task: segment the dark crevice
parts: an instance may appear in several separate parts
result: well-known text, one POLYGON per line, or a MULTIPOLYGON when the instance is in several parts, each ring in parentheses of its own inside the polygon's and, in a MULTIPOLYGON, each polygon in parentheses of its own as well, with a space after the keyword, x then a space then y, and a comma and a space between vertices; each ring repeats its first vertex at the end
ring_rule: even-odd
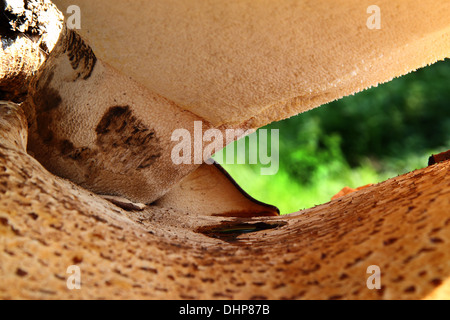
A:
POLYGON ((267 230, 279 228, 284 226, 288 223, 283 221, 271 222, 245 222, 241 220, 231 222, 224 222, 218 225, 202 227, 198 228, 195 232, 201 233, 209 237, 214 238, 220 239, 227 242, 231 243, 235 243, 239 241, 238 237, 242 235, 267 230))

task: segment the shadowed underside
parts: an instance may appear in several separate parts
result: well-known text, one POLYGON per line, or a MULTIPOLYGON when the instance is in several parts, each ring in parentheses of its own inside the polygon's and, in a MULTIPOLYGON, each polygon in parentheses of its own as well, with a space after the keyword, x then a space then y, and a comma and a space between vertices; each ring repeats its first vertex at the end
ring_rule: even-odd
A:
POLYGON ((24 115, 12 108, 9 113, 2 112, 2 117, 8 117, 8 122, 1 122, 0 175, 0 298, 68 298, 229 299, 348 299, 450 298, 450 216, 448 211, 450 195, 449 161, 433 165, 356 192, 323 205, 286 216, 244 219, 204 216, 197 212, 183 213, 153 205, 140 212, 127 212, 69 182, 53 176, 25 152, 23 141, 27 136, 12 133, 26 130, 24 115), (81 267, 82 282, 81 290, 67 290, 66 271, 71 264, 81 267), (381 270, 381 290, 369 290, 366 286, 369 265, 378 265, 381 270))
MULTIPOLYGON (((449 160, 350 194, 323 205, 287 216, 248 218, 245 210, 240 210, 240 218, 214 211, 216 202, 212 201, 204 182, 231 190, 228 195, 237 202, 223 201, 225 205, 248 207, 248 197, 237 189, 216 170, 207 176, 212 167, 205 167, 180 182, 163 198, 141 211, 125 211, 85 189, 51 174, 26 152, 27 124, 22 110, 14 105, 0 103, 0 298, 64 298, 243 299, 450 298, 450 197, 449 160), (81 267, 82 289, 71 291, 66 287, 67 269, 71 264, 81 267), (367 285, 367 266, 381 267, 381 290, 368 290, 367 285)), ((182 2, 153 2, 160 10, 149 16, 142 1, 122 1, 130 10, 96 1, 80 1, 88 24, 97 22, 89 37, 100 58, 122 68, 121 80, 130 77, 171 101, 158 96, 162 107, 154 122, 166 133, 178 127, 173 115, 190 111, 215 126, 255 127, 287 117, 410 71, 448 56, 448 5, 436 0, 425 16, 419 2, 401 2, 393 6, 383 2, 385 24, 381 31, 366 30, 364 12, 369 2, 343 1, 341 7, 330 8, 327 1, 314 1, 314 11, 307 0, 295 9, 290 1, 279 2, 279 12, 272 7, 253 8, 251 1, 224 2, 212 10, 209 3, 200 1, 192 11, 182 2), (144 19, 127 20, 127 14, 143 14, 155 28, 141 33, 130 21, 141 23, 144 19), (134 41, 134 46, 123 46, 130 35, 124 26, 135 36, 158 36, 152 41, 134 41), (234 28, 238 23, 219 17, 234 16, 244 21, 250 12, 250 19, 244 28, 234 28), (120 28, 107 41, 97 33, 107 31, 106 26, 120 28), (192 40, 180 31, 186 22, 198 37, 192 40), (334 18, 336 22, 330 30, 313 26, 334 18), (119 11, 116 23, 111 25, 105 10, 119 11), (142 52, 149 52, 145 71, 137 61, 145 60, 142 52), (308 18, 298 25, 294 17, 308 18), (206 37, 195 29, 210 31, 206 37), (273 23, 284 18, 287 25, 273 23), (84 8, 88 2, 92 10, 84 8)), ((95 125, 96 148, 109 143, 122 152, 128 151, 109 132, 128 132, 122 123, 134 123, 136 138, 127 142, 156 142, 165 135, 155 135, 152 128, 144 127, 145 109, 136 117, 124 103, 109 104, 95 125)), ((116 72, 96 75, 111 86, 101 93, 86 94, 92 66, 101 67, 101 60, 87 59, 88 74, 74 73, 80 79, 79 96, 68 101, 84 108, 93 97, 112 99, 124 89, 116 72)), ((39 55, 34 64, 21 64, 20 46, 6 50, 1 63, 15 61, 25 78, 9 79, 11 70, 2 64, 0 80, 6 80, 4 100, 25 93, 13 86, 27 85, 42 61, 39 55)), ((142 171, 159 158, 159 147, 145 159, 130 157, 142 171)), ((73 142, 63 140, 60 145, 62 153, 70 159, 81 157, 73 142)), ((143 101, 147 101, 143 87, 134 86, 126 92, 134 99, 140 94, 143 101)), ((274 215, 277 210, 254 202, 251 209, 274 215)), ((72 31, 68 39, 78 51, 80 42, 72 31)), ((141 190, 141 184, 131 177, 125 191, 132 186, 141 190)), ((68 123, 55 116, 61 128, 68 129, 68 123)), ((69 53, 74 71, 80 63, 69 53)), ((52 96, 44 93, 37 98, 47 100, 52 96)), ((43 101, 44 112, 53 105, 43 101)), ((91 114, 85 118, 80 123, 94 120, 91 114)), ((79 132, 80 124, 71 128, 79 132)))

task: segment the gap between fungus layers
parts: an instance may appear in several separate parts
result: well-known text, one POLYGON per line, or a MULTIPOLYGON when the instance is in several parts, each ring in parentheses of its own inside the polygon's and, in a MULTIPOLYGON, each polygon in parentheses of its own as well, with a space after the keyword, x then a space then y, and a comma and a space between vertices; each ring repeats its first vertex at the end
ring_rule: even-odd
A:
MULTIPOLYGON (((68 66, 74 76, 74 80, 78 81, 89 80, 97 61, 92 50, 75 31, 69 29, 63 25, 58 41, 57 47, 52 49, 50 58, 45 59, 46 63, 41 65, 31 86, 29 103, 24 105, 32 129, 30 137, 37 132, 42 139, 43 145, 36 147, 35 140, 31 139, 29 146, 32 146, 31 153, 45 165, 45 159, 50 159, 46 148, 51 145, 59 148, 62 156, 71 160, 90 161, 95 153, 89 153, 87 148, 77 146, 68 139, 55 140, 55 132, 51 130, 51 118, 49 113, 54 111, 55 115, 60 114, 55 119, 58 125, 63 122, 62 117, 67 110, 59 110, 64 98, 57 89, 58 85, 65 81, 60 72, 58 80, 54 83, 55 88, 50 85, 58 73, 58 56, 64 56, 64 63, 69 62, 68 66), (37 153, 44 151, 44 155, 39 157, 37 153)), ((149 146, 148 142, 155 134, 152 130, 142 127, 140 120, 131 114, 130 107, 118 105, 111 108, 100 121, 95 131, 98 137, 97 143, 105 147, 99 151, 109 152, 108 146, 114 149, 118 146, 119 141, 112 135, 106 136, 106 133, 112 133, 108 125, 116 126, 116 133, 123 129, 130 129, 122 134, 130 134, 130 130, 134 130, 131 134, 136 135, 142 130, 143 135, 135 141, 131 135, 124 138, 142 148, 132 153, 131 163, 139 162, 137 171, 146 169, 161 157, 161 153, 153 144, 149 146), (141 156, 146 154, 146 146, 156 152, 141 161, 141 156), (117 127, 120 115, 124 117, 124 121, 129 127, 117 127)), ((273 215, 277 212, 276 208, 257 202, 245 194, 247 203, 253 202, 253 207, 247 204, 247 211, 242 210, 242 201, 233 202, 235 210, 212 212, 212 214, 228 214, 232 216, 245 214, 252 216, 254 207, 258 207, 256 211, 266 215, 273 215)), ((71 109, 76 110, 86 100, 75 103, 71 109)), ((95 98, 89 95, 89 89, 81 92, 87 92, 87 99, 95 98)), ((214 175, 225 174, 220 170, 216 170, 214 175)), ((121 161, 120 155, 114 154, 115 159, 121 161)), ((58 173, 53 168, 46 167, 54 173, 58 173)), ((65 177, 76 182, 74 178, 66 175, 65 177)), ((111 79, 120 78, 117 73, 111 79)), ((181 109, 173 103, 176 110, 181 109)), ((234 187, 243 193, 241 189, 236 186, 234 187)), ((128 206, 134 209, 139 206, 128 206)), ((26 88, 22 80, 21 86, 26 88)), ((184 116, 188 113, 181 111, 184 116)), ((154 139, 156 144, 159 139, 154 139)), ((191 118, 197 118, 193 114, 191 118)), ((128 189, 122 188, 123 192, 128 189)), ((116 169, 117 165, 111 167, 116 169)), ((127 160, 128 165, 132 164, 127 160)), ((60 176, 65 176, 59 172, 60 176)), ((37 52, 42 53, 43 50, 37 52)))
MULTIPOLYGON (((37 87, 33 89, 32 100, 38 111, 33 121, 32 119, 30 150, 49 170, 99 194, 116 195, 125 197, 125 192, 132 192, 131 188, 137 188, 144 192, 148 192, 143 186, 152 180, 147 179, 138 184, 137 179, 130 179, 131 174, 138 174, 151 166, 162 157, 162 152, 160 142, 161 135, 157 135, 154 130, 146 126, 141 120, 142 114, 132 112, 133 106, 123 105, 116 101, 119 105, 111 107, 107 104, 107 108, 100 112, 98 118, 90 113, 90 119, 85 121, 93 121, 95 127, 86 130, 93 130, 96 136, 93 149, 61 136, 51 129, 50 122, 53 117, 57 130, 60 123, 64 123, 65 110, 70 112, 78 110, 79 100, 72 108, 60 110, 65 98, 49 84, 56 78, 57 72, 56 68, 42 71, 37 87), (88 165, 87 177, 94 177, 103 169, 105 177, 111 181, 111 172, 117 173, 121 182, 124 180, 123 170, 127 171, 126 178, 129 183, 119 190, 106 191, 98 186, 87 185, 82 181, 78 181, 63 171, 75 165, 88 165), (95 157, 97 152, 110 155, 91 165, 87 164, 95 157), (50 158, 47 149, 50 145, 56 149, 57 157, 50 158), (50 167, 57 161, 63 161, 59 168, 50 167)), ((274 207, 263 204, 250 197, 238 187, 226 173, 217 166, 212 166, 212 172, 205 170, 201 172, 209 178, 203 185, 216 188, 212 198, 205 199, 209 204, 201 204, 180 200, 185 200, 201 193, 196 187, 187 186, 184 179, 185 190, 174 190, 174 186, 168 191, 172 197, 168 200, 166 196, 157 203, 167 207, 179 206, 191 212, 196 212, 206 210, 205 214, 239 216, 277 215, 278 210, 274 207), (223 196, 224 189, 228 190, 227 198, 228 202, 222 199, 219 206, 216 197, 223 196), (213 185, 207 182, 218 180, 224 183, 213 185)), ((67 49, 57 50, 67 52, 68 58, 72 63, 66 67, 74 69, 73 73, 76 79, 84 84, 91 80, 89 76, 95 64, 88 61, 96 61, 90 58, 93 54, 90 50, 86 58, 81 54, 74 59, 69 58, 75 54, 67 49)), ((137 209, 142 210, 142 206, 125 201, 117 201, 108 197, 113 202, 120 207, 133 210, 137 209)), ((114 73, 111 80, 120 79, 119 74, 114 73)), ((124 90, 128 94, 120 97, 136 96, 129 91, 124 90)), ((158 179, 153 183, 160 183, 165 181, 158 179)), ((184 112, 182 116, 187 117, 188 112, 184 112)), ((69 40, 63 47, 73 42, 69 40)), ((92 73, 94 77, 98 77, 98 73, 92 73)), ((101 107, 97 103, 96 112, 101 107)), ((78 126, 75 132, 80 132, 78 126)), ((88 100, 93 97, 87 95, 88 100)))
POLYGON ((288 224, 284 221, 256 221, 240 219, 237 219, 233 221, 224 221, 219 224, 210 226, 203 226, 196 229, 195 232, 200 233, 212 238, 216 238, 233 244, 245 244, 244 240, 238 238, 242 235, 254 233, 262 231, 280 228, 288 224))
MULTIPOLYGON (((283 107, 283 105, 290 104, 290 105, 283 108, 290 110, 287 112, 294 114, 304 111, 301 107, 299 111, 298 108, 297 101, 293 104, 285 101, 283 102, 277 103, 274 105, 269 105, 261 111, 269 114, 263 116, 259 115, 245 122, 242 126, 247 127, 257 127, 264 124, 260 123, 258 119, 262 118, 266 118, 265 122, 269 122, 273 121, 273 113, 277 117, 281 116, 286 117, 285 112, 279 112, 283 107)), ((332 100, 341 97, 343 94, 339 95, 338 89, 335 93, 334 90, 332 94, 336 93, 337 97, 333 97, 331 93, 332 91, 331 89, 338 83, 348 81, 343 79, 349 78, 349 81, 354 78, 353 71, 348 73, 345 76, 341 77, 329 84, 327 83, 323 84, 325 87, 323 93, 320 93, 318 97, 314 96, 311 98, 306 95, 295 98, 289 98, 288 101, 299 99, 298 104, 305 105, 304 99, 309 100, 307 99, 319 100, 312 103, 315 105, 319 105, 325 102, 320 100, 322 95, 325 95, 325 100, 332 100), (329 90, 326 88, 332 88, 329 90)), ((86 18, 86 22, 87 26, 86 30, 91 31, 95 31, 95 27, 100 25, 105 27, 104 29, 108 30, 107 25, 103 25, 102 21, 95 19, 95 15, 92 20, 92 24, 93 28, 89 27, 88 20, 90 16, 88 15, 86 18)), ((98 39, 97 43, 101 49, 108 48, 105 46, 100 46, 103 40, 98 39)), ((90 36, 93 40, 97 40, 95 39, 96 33, 92 32, 90 36)), ((359 67, 355 67, 357 71, 360 70, 364 70, 363 66, 359 65, 359 67)), ((386 48, 379 51, 388 51, 393 49, 391 48, 386 48)), ((353 91, 355 92, 364 88, 364 87, 360 88, 355 88, 353 91)), ((97 9, 103 5, 98 6, 93 8, 93 12, 97 9)), ((109 8, 112 10, 117 10, 116 6, 109 8)), ((125 31, 126 25, 121 25, 125 31)), ((371 73, 373 69, 377 70, 378 69, 372 66, 371 73)), ((372 59, 372 61, 376 61, 378 57, 372 59)), ((145 11, 143 6, 140 12, 145 11)), ((108 57, 105 52, 103 52, 104 56, 108 57)), ((387 60, 387 56, 381 60, 387 60)), ((65 3, 64 1, 61 1, 61 5, 65 3)), ((307 106, 306 109, 310 108, 312 106, 307 106)), ((79 4, 83 4, 82 0, 79 4)), ((110 40, 110 41, 114 41, 114 38, 110 40)), ((353 92, 349 92, 345 94, 349 94, 353 92)), ((429 27, 427 30, 431 30, 429 27)), ((371 60, 369 56, 368 60, 371 60)), ((356 77, 358 74, 356 72, 356 77)), ((170 33, 170 30, 167 32, 170 33)))

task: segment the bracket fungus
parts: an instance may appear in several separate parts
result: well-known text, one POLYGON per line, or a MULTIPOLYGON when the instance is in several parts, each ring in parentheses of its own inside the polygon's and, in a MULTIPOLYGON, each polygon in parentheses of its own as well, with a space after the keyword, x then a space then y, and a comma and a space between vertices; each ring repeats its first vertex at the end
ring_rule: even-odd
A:
POLYGON ((217 165, 192 163, 176 165, 171 158, 173 130, 182 128, 193 134, 195 121, 201 121, 204 128, 220 130, 252 130, 387 81, 450 56, 450 4, 445 1, 377 1, 382 13, 381 29, 367 28, 369 0, 323 1, 184 1, 30 0, 20 1, 2 0, 0 22, 0 170, 0 298, 21 299, 85 298, 202 299, 355 299, 449 298, 450 276, 450 219, 448 212, 450 197, 449 161, 443 161, 430 166, 348 194, 320 206, 280 217, 277 208, 252 199, 217 165), (79 6, 82 14, 81 30, 68 29, 63 16, 70 4, 79 6), (383 286, 376 291, 366 287, 367 267, 378 264, 383 273, 383 286), (81 290, 69 290, 67 268, 73 265, 81 266, 83 279, 81 290))

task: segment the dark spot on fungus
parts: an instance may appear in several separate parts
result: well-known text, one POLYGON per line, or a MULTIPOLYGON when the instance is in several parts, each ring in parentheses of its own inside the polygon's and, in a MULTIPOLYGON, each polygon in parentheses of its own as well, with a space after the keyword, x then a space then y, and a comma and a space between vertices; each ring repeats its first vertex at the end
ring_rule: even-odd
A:
POLYGON ((120 121, 118 120, 124 117, 122 116, 126 113, 130 114, 131 113, 129 109, 129 107, 123 107, 115 106, 117 107, 112 107, 106 112, 101 120, 97 126, 96 131, 97 135, 103 135, 109 133, 111 126, 112 122, 115 121, 116 123, 120 121))
POLYGON ((22 269, 18 268, 16 271, 16 275, 20 276, 18 277, 23 277, 29 274, 27 273, 29 272, 27 272, 22 269))
POLYGON ((85 42, 78 33, 72 30, 68 30, 65 54, 67 52, 73 70, 78 71, 78 75, 77 78, 82 77, 83 80, 87 80, 91 75, 96 64, 97 60, 96 56, 92 50, 85 42))
POLYGON ((438 278, 434 278, 436 279, 433 279, 429 282, 434 286, 440 286, 442 284, 442 280, 438 278))
POLYGON ((415 286, 410 286, 404 289, 405 294, 406 293, 414 293, 416 290, 415 286))
POLYGON ((64 156, 69 154, 73 152, 75 148, 72 142, 71 142, 67 140, 63 140, 61 143, 61 154, 64 156))
POLYGON ((99 122, 96 128, 97 138, 96 145, 104 152, 110 152, 111 148, 114 148, 114 153, 118 162, 123 161, 127 161, 126 167, 131 165, 134 169, 140 170, 148 168, 161 157, 161 148, 159 144, 159 140, 154 130, 150 129, 133 115, 129 106, 114 106, 107 111, 99 122), (125 158, 120 155, 125 153, 128 155, 125 160, 118 160, 125 158))
POLYGON ((382 243, 386 246, 388 246, 394 243, 399 239, 396 238, 390 238, 386 240, 382 243))
POLYGON ((33 220, 37 220, 39 217, 36 213, 32 212, 28 214, 33 220))

